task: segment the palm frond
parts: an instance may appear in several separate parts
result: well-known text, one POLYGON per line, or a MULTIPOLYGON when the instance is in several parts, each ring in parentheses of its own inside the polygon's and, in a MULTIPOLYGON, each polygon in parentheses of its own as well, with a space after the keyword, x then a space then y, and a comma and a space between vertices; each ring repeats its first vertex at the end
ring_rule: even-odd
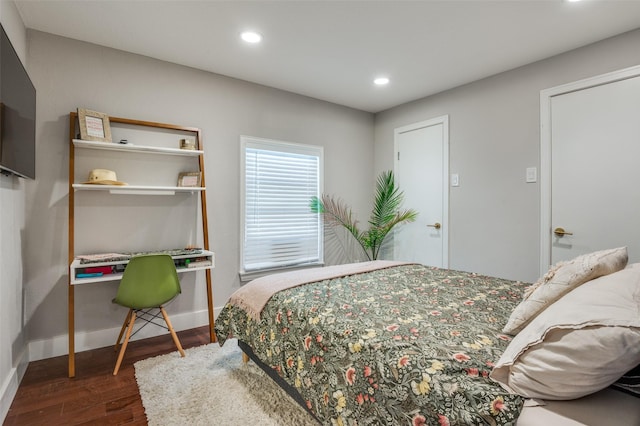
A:
POLYGON ((321 198, 313 197, 310 204, 311 210, 316 213, 322 214, 328 224, 334 226, 341 226, 348 230, 360 245, 369 259, 373 260, 377 259, 380 249, 388 234, 396 225, 414 221, 418 213, 411 209, 399 211, 404 195, 396 185, 392 171, 384 171, 377 179, 373 209, 369 221, 370 229, 363 232, 358 229, 357 222, 353 217, 352 211, 342 200, 323 194, 321 198))
POLYGON ((403 194, 395 184, 393 172, 389 171, 385 171, 378 177, 376 187, 376 193, 371 216, 369 222, 373 227, 380 227, 392 220, 403 201, 403 194))
POLYGON ((341 199, 333 197, 324 193, 321 198, 316 197, 312 197, 310 205, 312 212, 323 214, 324 221, 331 226, 343 226, 353 236, 368 256, 367 249, 363 242, 363 234, 358 228, 358 221, 353 216, 351 209, 341 199))

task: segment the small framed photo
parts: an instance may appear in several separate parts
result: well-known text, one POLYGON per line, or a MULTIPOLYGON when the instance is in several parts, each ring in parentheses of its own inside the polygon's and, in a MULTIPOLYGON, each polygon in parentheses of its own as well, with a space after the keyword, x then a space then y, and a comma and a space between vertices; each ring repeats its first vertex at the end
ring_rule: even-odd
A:
POLYGON ((107 114, 81 108, 78 108, 78 116, 80 132, 80 136, 82 140, 106 142, 112 142, 111 129, 110 130, 109 118, 107 114))
POLYGON ((184 172, 179 174, 178 181, 178 187, 201 187, 201 172, 184 172))

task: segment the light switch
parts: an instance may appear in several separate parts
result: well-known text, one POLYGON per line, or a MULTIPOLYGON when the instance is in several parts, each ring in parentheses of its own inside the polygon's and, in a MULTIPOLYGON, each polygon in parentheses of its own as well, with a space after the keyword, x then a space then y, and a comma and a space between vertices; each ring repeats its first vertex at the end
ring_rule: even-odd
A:
POLYGON ((459 175, 457 174, 451 174, 451 186, 454 187, 458 187, 459 185, 459 175))
POLYGON ((529 183, 533 183, 537 182, 537 168, 535 167, 530 167, 526 169, 526 182, 529 183))

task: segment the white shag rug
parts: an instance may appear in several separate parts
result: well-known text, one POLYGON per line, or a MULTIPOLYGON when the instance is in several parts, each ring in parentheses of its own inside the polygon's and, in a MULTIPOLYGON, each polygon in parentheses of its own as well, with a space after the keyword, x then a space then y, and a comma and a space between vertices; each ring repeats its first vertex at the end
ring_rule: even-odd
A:
POLYGON ((228 340, 222 348, 216 343, 188 349, 184 358, 176 352, 139 361, 134 364, 137 383, 149 425, 249 425, 256 424, 265 425, 318 426, 318 422, 285 392, 252 361, 246 364, 242 363, 242 356, 236 340, 228 340))

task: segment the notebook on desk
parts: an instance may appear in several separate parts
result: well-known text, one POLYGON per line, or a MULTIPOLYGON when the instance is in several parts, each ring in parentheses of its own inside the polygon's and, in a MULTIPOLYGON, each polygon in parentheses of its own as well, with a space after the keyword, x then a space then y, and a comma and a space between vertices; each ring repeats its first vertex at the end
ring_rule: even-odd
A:
POLYGON ((136 256, 155 254, 167 254, 171 256, 181 256, 186 255, 186 256, 199 254, 203 252, 203 250, 199 248, 181 248, 179 249, 172 249, 151 251, 133 252, 111 253, 80 255, 75 257, 79 260, 81 264, 100 263, 122 261, 126 261, 136 256))
POLYGON ((112 262, 117 261, 128 260, 132 257, 130 255, 122 253, 105 253, 101 254, 97 254, 79 255, 75 257, 80 261, 81 264, 95 263, 112 262))

